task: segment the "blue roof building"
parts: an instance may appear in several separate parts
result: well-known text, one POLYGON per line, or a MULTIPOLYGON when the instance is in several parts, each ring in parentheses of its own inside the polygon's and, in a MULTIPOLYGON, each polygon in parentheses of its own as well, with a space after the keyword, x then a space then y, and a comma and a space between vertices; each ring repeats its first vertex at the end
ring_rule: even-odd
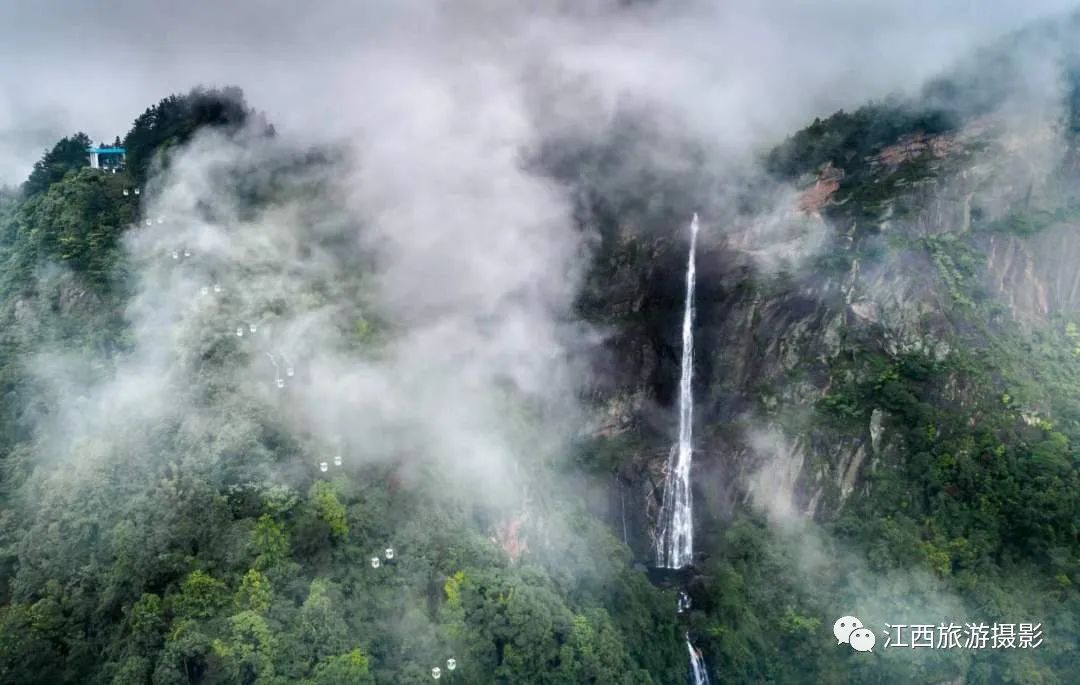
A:
POLYGON ((86 149, 90 159, 90 166, 96 169, 113 170, 118 169, 123 167, 126 159, 126 149, 122 147, 90 147, 86 149))

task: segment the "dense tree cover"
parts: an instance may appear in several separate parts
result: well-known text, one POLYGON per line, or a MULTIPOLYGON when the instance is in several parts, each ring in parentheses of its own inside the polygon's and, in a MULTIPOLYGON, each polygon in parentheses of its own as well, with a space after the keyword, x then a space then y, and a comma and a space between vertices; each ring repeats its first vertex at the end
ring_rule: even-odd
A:
POLYGON ((155 158, 165 161, 172 149, 187 142, 197 130, 204 127, 215 128, 228 132, 235 132, 247 124, 255 125, 256 121, 264 133, 272 133, 272 128, 247 106, 242 91, 234 86, 221 89, 196 88, 184 95, 170 95, 138 116, 123 141, 127 154, 127 164, 133 177, 140 181, 145 179, 155 158))
POLYGON ((770 151, 765 161, 769 172, 789 177, 795 177, 829 164, 850 174, 864 166, 868 156, 895 142, 904 134, 918 133, 935 134, 950 130, 956 126, 956 118, 945 110, 924 108, 913 104, 887 102, 863 106, 852 113, 840 111, 823 120, 818 118, 810 125, 789 138, 786 142, 770 151))
MULTIPOLYGON (((916 350, 891 354, 854 337, 830 363, 830 389, 818 406, 811 433, 834 445, 864 433, 874 411, 882 412, 890 446, 878 456, 863 485, 837 513, 825 516, 821 528, 799 525, 780 531, 754 516, 740 514, 708 543, 716 552, 703 571, 692 620, 699 626, 710 662, 736 682, 945 682, 961 674, 971 683, 1069 683, 1077 674, 1080 559, 1080 431, 1076 411, 1080 361, 1061 321, 1031 338, 1018 330, 970 330, 966 342, 942 358, 916 350), (827 649, 817 639, 839 607, 853 607, 876 623, 965 621, 1041 623, 1046 641, 1038 651, 996 650, 881 651, 874 661, 854 659, 848 650, 827 649), (1040 406, 1051 415, 1031 416, 1030 406, 1040 406)), ((993 301, 956 303, 970 321, 987 323, 993 301)), ((974 302, 979 284, 974 275, 960 283, 974 302)), ((824 504, 826 511, 836 511, 835 500, 824 504)), ((955 255, 963 246, 946 248, 955 255)))
POLYGON ((92 142, 86 134, 80 132, 68 137, 63 138, 36 163, 28 179, 23 185, 23 191, 26 195, 31 196, 45 191, 54 183, 64 177, 68 172, 79 169, 89 164, 89 157, 86 149, 91 146, 92 142))
POLYGON ((186 445, 169 437, 176 429, 168 425, 105 468, 124 472, 122 490, 107 473, 63 488, 55 480, 31 494, 39 500, 38 517, 24 534, 5 529, 5 553, 18 556, 8 604, 0 613, 0 672, 21 682, 310 682, 315 683, 428 682, 430 668, 454 656, 460 665, 456 676, 464 682, 629 683, 672 682, 682 670, 681 652, 655 649, 656 640, 679 644, 668 597, 654 591, 641 573, 630 570, 624 550, 597 525, 577 550, 553 550, 550 558, 512 565, 495 545, 478 533, 469 515, 454 508, 433 507, 426 493, 389 495, 386 478, 370 472, 314 482, 309 489, 259 489, 248 470, 228 466, 226 455, 243 449, 254 470, 261 459, 279 459, 267 444, 249 447, 248 425, 234 443, 186 445), (140 457, 152 446, 166 451, 180 466, 148 463, 140 457), (388 543, 395 545, 395 559, 373 570, 368 558, 388 543), (576 574, 591 558, 607 562, 589 574, 576 574))
POLYGON ((121 236, 135 219, 137 197, 122 194, 132 187, 131 180, 124 175, 104 174, 88 168, 74 174, 61 183, 56 183, 22 203, 5 227, 4 244, 14 262, 7 265, 14 270, 4 272, 3 277, 30 284, 30 270, 39 262, 54 262, 62 264, 81 276, 102 295, 120 284, 124 275, 116 270, 121 236))
MULTIPOLYGON (((114 439, 64 443, 41 428, 62 405, 56 388, 34 377, 33 362, 54 351, 86 362, 84 384, 109 377, 129 346, 124 309, 134 289, 121 238, 139 217, 136 201, 121 192, 205 125, 235 132, 251 115, 238 92, 226 89, 167 98, 138 118, 128 137, 129 174, 64 168, 61 154, 41 165, 40 188, 0 205, 0 681, 26 683, 421 683, 439 665, 450 683, 680 683, 687 673, 684 634, 688 629, 720 682, 945 682, 961 674, 969 683, 1065 683, 1076 681, 1080 574, 1080 424, 1078 322, 1057 319, 1030 332, 1005 325, 1000 305, 983 290, 975 235, 895 240, 885 250, 863 233, 835 241, 805 270, 845 274, 856 260, 904 259, 926 266, 956 333, 948 353, 889 349, 863 330, 842 327, 835 352, 805 365, 824 369, 827 391, 815 407, 800 407, 800 427, 812 443, 842 445, 862 436, 875 414, 882 417, 887 442, 842 507, 836 486, 826 488, 818 521, 777 527, 739 502, 726 519, 706 521, 697 538, 704 557, 689 582, 693 608, 677 618, 674 591, 653 586, 628 549, 582 502, 590 484, 617 471, 656 437, 646 427, 591 441, 549 471, 534 473, 543 521, 526 554, 514 561, 493 537, 493 523, 515 514, 446 493, 436 470, 406 488, 393 462, 318 474, 297 464, 318 446, 285 428, 287 410, 264 405, 242 392, 228 370, 250 361, 233 338, 194 345, 172 406, 155 415, 107 417, 114 439), (884 651, 868 656, 833 647, 830 626, 840 607, 853 607, 869 621, 940 619, 1042 623, 1046 641, 1040 651, 884 651), (391 544, 396 554, 373 569, 369 559, 391 544), (444 665, 451 656, 459 663, 452 680, 444 665)), ((549 149, 545 161, 570 177, 585 160, 598 187, 590 207, 604 236, 588 291, 622 288, 624 279, 667 278, 681 287, 682 252, 666 276, 652 246, 636 239, 619 244, 621 223, 673 222, 688 196, 707 191, 689 167, 667 175, 640 169, 620 178, 626 146, 614 145, 593 157, 549 149)), ((876 213, 875 202, 902 191, 909 174, 941 173, 917 161, 874 185, 864 158, 908 133, 944 131, 955 124, 947 115, 883 104, 819 120, 769 155, 774 172, 789 178, 830 163, 848 171, 850 202, 829 217, 842 226, 876 213)), ((311 190, 303 171, 333 161, 322 152, 270 166, 229 186, 250 212, 311 190)), ((813 273, 781 274, 733 286, 753 298, 781 297, 813 273)), ((611 327, 626 325, 635 311, 603 311, 604 298, 583 297, 579 313, 611 327)), ((385 335, 375 315, 342 323, 360 349, 385 335)), ((506 420, 530 421, 508 398, 506 420)), ((627 124, 619 143, 645 144, 627 124)), ((708 426, 714 434, 740 426, 708 426)), ((312 229, 312 240, 335 240, 312 229)))
MULTIPOLYGON (((552 491, 543 512, 549 540, 534 539, 530 553, 514 562, 491 536, 492 523, 513 514, 457 501, 439 486, 402 488, 394 468, 356 466, 320 477, 297 465, 297 456, 314 448, 305 437, 284 430, 286 415, 240 391, 230 370, 248 364, 247 353, 231 336, 198 348, 187 361, 193 381, 173 387, 174 405, 154 414, 122 411, 107 417, 98 437, 64 443, 54 417, 75 395, 109 379, 129 351, 125 306, 134 288, 121 238, 139 218, 137 200, 121 191, 134 182, 129 173, 105 174, 88 169, 62 176, 18 205, 3 207, 0 356, 0 578, 0 681, 26 683, 430 683, 432 666, 441 666, 450 683, 663 683, 680 681, 687 667, 671 591, 653 588, 625 548, 569 494, 540 481, 535 487, 552 491), (43 383, 36 363, 53 352, 77 366, 76 383, 43 383), (369 559, 391 544, 395 559, 372 569, 369 559), (459 665, 452 675, 445 666, 451 656, 459 665)), ((243 106, 172 98, 140 117, 127 140, 131 175, 146 173, 148 161, 207 123, 238 122, 243 106)), ((268 172, 236 190, 248 203, 273 203, 305 186, 295 168, 326 163, 319 154, 268 172)), ((357 344, 369 344, 380 336, 376 316, 354 325, 357 344)))
MULTIPOLYGON (((694 615, 710 660, 739 682, 946 682, 960 674, 970 683, 1064 683, 1076 681, 1080 643, 1080 475, 1077 323, 1064 315, 1024 328, 986 286, 982 230, 1029 236, 1052 225, 1076 221, 1072 188, 1051 181, 1048 198, 1024 203, 995 221, 975 220, 975 232, 942 226, 943 234, 917 238, 893 234, 886 249, 871 232, 850 230, 854 241, 836 241, 810 267, 817 270, 839 263, 839 275, 884 262, 917 274, 941 296, 939 316, 948 323, 948 351, 891 348, 866 330, 843 328, 840 347, 826 359, 827 391, 810 417, 792 420, 813 442, 841 446, 863 438, 876 413, 889 443, 876 455, 859 488, 840 507, 837 489, 826 487, 820 528, 797 526, 792 534, 740 512, 731 526, 709 532, 712 555, 697 588, 694 615), (802 648, 840 606, 856 607, 885 621, 928 621, 941 614, 963 621, 1041 623, 1047 642, 1037 651, 945 651, 903 654, 885 652, 869 666, 845 651, 802 648)), ((894 170, 867 168, 864 156, 908 131, 885 122, 880 139, 854 116, 839 113, 797 134, 769 157, 779 173, 796 174, 827 162, 854 171, 841 186, 843 200, 827 214, 839 226, 861 226, 889 211, 893 221, 902 221, 904 179, 944 176, 950 162, 935 166, 918 157, 894 170)))
MULTIPOLYGON (((821 490, 816 523, 775 523, 739 504, 725 521, 700 520, 694 544, 707 555, 689 583, 693 604, 686 621, 716 676, 726 682, 870 682, 1071 683, 1080 675, 1080 592, 1080 394, 1080 326, 1075 313, 1021 326, 1011 309, 987 286, 987 233, 1022 238, 1077 221, 1075 182, 1052 165, 1039 197, 1022 197, 990 218, 973 207, 968 223, 949 210, 965 201, 955 188, 994 199, 994 181, 957 183, 955 173, 982 163, 1008 170, 1013 158, 986 153, 987 140, 973 138, 939 158, 927 152, 893 164, 872 164, 869 157, 911 134, 952 132, 961 122, 950 108, 912 108, 887 103, 817 120, 766 157, 774 174, 809 185, 825 163, 845 171, 834 204, 822 212, 831 229, 825 248, 798 268, 769 275, 735 265, 709 281, 699 260, 698 331, 711 315, 736 331, 728 348, 700 338, 696 373, 703 459, 723 474, 748 467, 731 444, 765 425, 801 445, 807 457, 799 494, 821 490), (870 624, 932 622, 1041 623, 1046 642, 1037 650, 881 650, 882 636, 871 660, 837 647, 827 636, 845 606, 870 624), (913 287, 913 328, 942 347, 912 342, 883 323, 859 321, 849 308, 854 298, 891 302, 858 278, 864 272, 877 289, 913 287), (754 348, 786 344, 798 361, 775 379, 753 377, 754 348), (866 448, 861 476, 844 502, 831 459, 858 444, 866 448), (785 406, 771 384, 824 389, 824 396, 809 409, 802 399, 785 406), (768 318, 784 305, 825 312, 823 319, 793 314, 796 325, 768 318), (733 414, 705 415, 709 396, 735 394, 733 414), (708 362, 735 368, 750 379, 710 374, 708 362), (885 444, 872 449, 869 428, 877 417, 885 444)), ((584 156, 588 173, 578 187, 584 214, 603 228, 596 267, 588 283, 582 313, 618 331, 616 354, 660 357, 630 369, 653 373, 657 362, 677 374, 677 342, 664 333, 676 326, 686 243, 648 235, 650 222, 679 225, 669 209, 703 204, 643 179, 641 198, 608 191, 605 184, 637 167, 617 164, 618 150, 584 156)), ((640 467, 641 454, 665 448, 645 413, 628 432, 592 441, 579 460, 589 470, 625 477, 640 467)))

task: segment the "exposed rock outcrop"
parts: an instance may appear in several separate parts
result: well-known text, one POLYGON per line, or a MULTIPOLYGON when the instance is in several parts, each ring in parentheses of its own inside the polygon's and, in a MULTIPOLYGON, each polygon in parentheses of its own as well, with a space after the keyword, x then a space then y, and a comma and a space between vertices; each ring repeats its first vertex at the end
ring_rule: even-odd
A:
MULTIPOLYGON (((907 135, 867 160, 872 175, 849 187, 842 171, 827 163, 809 187, 757 224, 735 221, 712 234, 706 217, 699 243, 695 337, 695 515, 708 531, 709 522, 723 521, 733 502, 752 502, 777 516, 833 517, 860 485, 876 460, 898 456, 887 434, 888 415, 873 407, 861 431, 833 434, 819 431, 814 425, 815 409, 830 390, 831 369, 838 356, 855 347, 889 356, 916 354, 941 362, 951 354, 964 323, 951 312, 968 297, 960 281, 979 273, 1019 320, 1039 320, 1080 310, 1080 229, 1062 222, 1029 237, 988 230, 1044 192, 1026 151, 996 139, 978 140, 996 129, 982 120, 953 135, 907 135), (845 214, 852 197, 863 203, 859 212, 845 214), (960 240, 971 258, 956 256, 960 240), (806 240, 820 227, 819 239, 806 240)), ((597 407, 595 435, 616 436, 629 431, 641 437, 641 447, 624 461, 615 480, 619 488, 609 518, 626 533, 639 557, 649 559, 651 532, 662 496, 663 468, 674 434, 674 390, 679 368, 679 315, 682 305, 685 245, 671 237, 639 234, 627 225, 606 238, 603 268, 586 299, 611 325, 593 395, 597 407)))

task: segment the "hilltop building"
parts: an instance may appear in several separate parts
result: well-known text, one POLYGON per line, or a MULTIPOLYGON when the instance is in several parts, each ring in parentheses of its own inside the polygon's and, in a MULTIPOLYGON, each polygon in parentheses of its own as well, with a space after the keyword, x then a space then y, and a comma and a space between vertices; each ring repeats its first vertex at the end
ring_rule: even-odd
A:
POLYGON ((87 150, 92 168, 110 171, 122 169, 124 166, 126 158, 126 149, 123 147, 108 147, 98 146, 96 147, 89 147, 87 150))

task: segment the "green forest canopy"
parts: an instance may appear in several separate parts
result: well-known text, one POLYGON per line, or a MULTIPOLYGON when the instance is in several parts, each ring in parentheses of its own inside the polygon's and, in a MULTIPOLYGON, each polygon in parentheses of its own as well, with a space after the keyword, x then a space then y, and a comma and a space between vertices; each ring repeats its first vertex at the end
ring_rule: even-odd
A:
MULTIPOLYGON (((282 467, 305 448, 302 438, 285 434, 255 406, 231 404, 227 432, 193 441, 180 432, 181 417, 136 429, 129 451, 107 454, 104 467, 77 480, 63 480, 34 424, 56 408, 58 399, 33 381, 25 364, 45 345, 105 361, 128 350, 124 307, 133 287, 121 240, 139 210, 124 188, 142 181, 205 125, 233 133, 254 117, 236 88, 170 96, 138 117, 123 141, 128 150, 127 172, 109 176, 85 169, 85 134, 66 137, 38 161, 19 198, 0 205, 0 298, 4 320, 0 335, 0 680, 23 683, 429 683, 431 667, 456 657, 460 683, 678 683, 685 677, 687 628, 722 682, 868 682, 943 681, 963 672, 970 682, 1067 683, 1076 675, 1078 551, 1077 359, 1064 325, 1027 339, 1017 332, 937 361, 921 353, 886 354, 854 336, 830 364, 830 391, 813 411, 820 434, 839 441, 863 429, 874 408, 886 410, 903 449, 896 461, 882 463, 841 513, 821 526, 823 563, 807 572, 796 543, 742 507, 710 541, 687 616, 676 619, 674 590, 654 587, 607 525, 590 515, 574 492, 552 494, 548 515, 576 535, 511 562, 489 538, 491 512, 472 512, 432 493, 396 488, 391 471, 373 468, 321 480, 294 474, 286 487, 266 484, 266 469, 282 467), (857 662, 828 642, 830 616, 858 599, 842 564, 853 559, 870 568, 883 593, 937 592, 911 586, 910 576, 923 577, 983 610, 983 620, 1043 620, 1048 647, 1033 653, 947 654, 857 662), (1055 407, 1061 423, 1028 424, 1002 386, 1055 407), (93 296, 81 307, 59 309, 53 304, 68 286, 43 268, 58 263, 93 296), (392 540, 399 554, 376 570, 368 562, 373 550, 392 540), (943 377, 976 390, 960 403, 940 392, 943 377), (40 325, 31 339, 20 334, 30 312, 40 325)), ((943 131, 954 124, 945 117, 881 105, 817 120, 768 156, 775 173, 792 177, 825 163, 849 167, 905 133, 943 131)), ((974 273, 955 269, 956 314, 977 323, 993 319, 974 273)), ((631 442, 597 442, 560 467, 585 480, 572 463, 601 463, 605 478, 632 454, 631 442)), ((937 240, 907 247, 931 252, 942 266, 963 264, 969 245, 937 240)), ((210 394, 213 371, 238 360, 237 349, 216 349, 202 360, 206 373, 190 392, 210 394)))

